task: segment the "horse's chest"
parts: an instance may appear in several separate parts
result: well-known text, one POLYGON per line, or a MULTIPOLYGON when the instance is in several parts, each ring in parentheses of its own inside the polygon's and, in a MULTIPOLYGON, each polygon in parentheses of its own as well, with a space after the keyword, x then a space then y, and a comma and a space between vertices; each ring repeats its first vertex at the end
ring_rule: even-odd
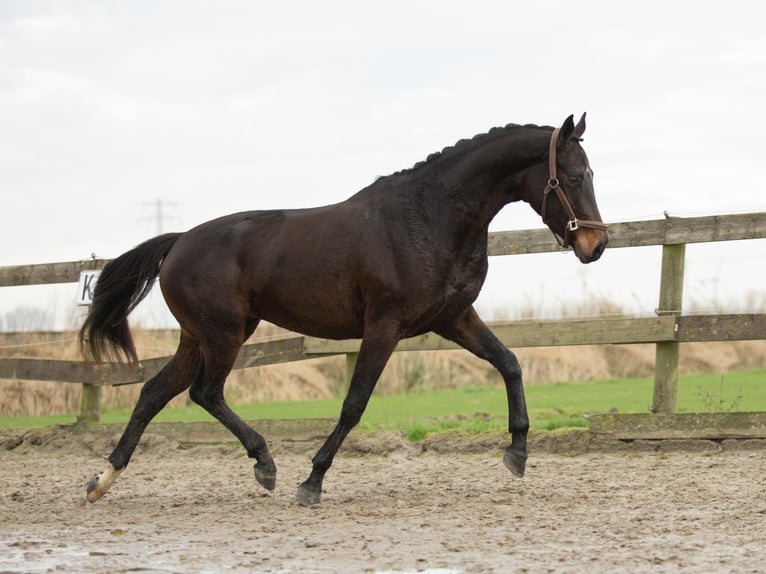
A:
POLYGON ((447 270, 445 285, 446 290, 452 297, 477 296, 485 280, 488 268, 488 260, 485 253, 480 252, 470 257, 456 260, 447 270))
POLYGON ((486 268, 472 268, 456 268, 448 277, 440 289, 444 305, 451 307, 455 306, 461 309, 472 303, 478 296, 486 276, 486 268))
POLYGON ((461 262, 457 262, 440 274, 434 276, 430 282, 429 297, 425 299, 427 309, 423 313, 424 318, 434 319, 447 315, 456 315, 474 302, 478 295, 484 282, 487 270, 486 259, 461 262))

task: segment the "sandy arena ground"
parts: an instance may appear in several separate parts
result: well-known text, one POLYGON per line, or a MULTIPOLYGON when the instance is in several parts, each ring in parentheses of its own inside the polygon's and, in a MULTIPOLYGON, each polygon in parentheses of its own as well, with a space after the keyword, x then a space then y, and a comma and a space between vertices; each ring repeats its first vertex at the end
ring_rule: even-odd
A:
POLYGON ((766 572, 766 450, 754 442, 698 443, 693 452, 651 447, 568 455, 532 452, 524 480, 515 479, 503 466, 499 451, 445 454, 404 444, 384 445, 385 455, 350 452, 340 455, 326 479, 322 505, 308 509, 295 504, 295 487, 307 476, 315 443, 280 442, 271 447, 280 470, 275 492, 264 492, 252 478, 252 465, 240 448, 228 445, 185 447, 158 435, 147 435, 131 464, 106 497, 95 504, 85 503, 85 485, 93 472, 103 469, 101 456, 110 452, 109 440, 52 431, 37 431, 23 436, 7 432, 0 436, 0 572, 262 572, 285 573, 380 572, 444 574, 484 572, 766 572))

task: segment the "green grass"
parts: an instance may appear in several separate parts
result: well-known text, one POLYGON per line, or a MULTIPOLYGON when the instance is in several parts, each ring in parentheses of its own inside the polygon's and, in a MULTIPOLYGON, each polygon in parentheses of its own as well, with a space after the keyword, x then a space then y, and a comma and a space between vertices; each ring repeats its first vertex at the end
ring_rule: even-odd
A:
MULTIPOLYGON (((398 429, 405 431, 411 440, 419 440, 434 432, 457 428, 473 433, 507 427, 507 407, 504 387, 498 386, 433 391, 383 397, 373 396, 360 426, 365 430, 398 429)), ((616 409, 620 413, 647 412, 652 400, 653 380, 649 378, 540 385, 527 387, 526 393, 532 428, 549 429, 587 426, 583 413, 607 412, 616 409)), ((679 379, 677 412, 766 411, 766 370, 723 375, 705 374, 683 376, 679 379)), ((235 406, 235 410, 246 420, 289 418, 337 418, 342 399, 274 402, 235 406)), ((74 414, 45 417, 0 417, 0 428, 32 427, 75 422, 74 414)), ((214 420, 198 406, 163 410, 155 420, 166 422, 214 420)), ((102 413, 102 423, 125 423, 130 415, 129 411, 102 413)))

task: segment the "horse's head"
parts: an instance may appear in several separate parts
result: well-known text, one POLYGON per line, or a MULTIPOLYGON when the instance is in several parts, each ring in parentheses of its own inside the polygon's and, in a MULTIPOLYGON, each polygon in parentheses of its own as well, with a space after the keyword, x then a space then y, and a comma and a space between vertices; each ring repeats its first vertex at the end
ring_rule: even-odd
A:
POLYGON ((572 247, 581 263, 589 263, 600 258, 608 242, 607 227, 602 221, 595 198, 593 184, 593 174, 586 155, 580 143, 585 127, 585 113, 576 126, 571 115, 564 121, 562 126, 554 131, 549 142, 547 161, 540 163, 531 170, 526 182, 527 194, 530 203, 541 215, 545 224, 551 229, 562 247, 572 247))

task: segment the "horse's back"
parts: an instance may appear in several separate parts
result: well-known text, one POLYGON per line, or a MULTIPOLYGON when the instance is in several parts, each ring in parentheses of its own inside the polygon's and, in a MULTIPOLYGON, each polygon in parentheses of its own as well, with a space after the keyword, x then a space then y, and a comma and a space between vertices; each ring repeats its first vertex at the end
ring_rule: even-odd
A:
POLYGON ((359 337, 363 324, 364 306, 360 298, 358 278, 361 235, 365 228, 356 220, 354 205, 339 204, 332 206, 311 209, 243 212, 216 219, 194 228, 182 236, 166 258, 161 273, 162 289, 169 306, 181 323, 197 320, 189 308, 226 307, 231 316, 250 316, 265 320, 299 332, 334 338, 359 337))

